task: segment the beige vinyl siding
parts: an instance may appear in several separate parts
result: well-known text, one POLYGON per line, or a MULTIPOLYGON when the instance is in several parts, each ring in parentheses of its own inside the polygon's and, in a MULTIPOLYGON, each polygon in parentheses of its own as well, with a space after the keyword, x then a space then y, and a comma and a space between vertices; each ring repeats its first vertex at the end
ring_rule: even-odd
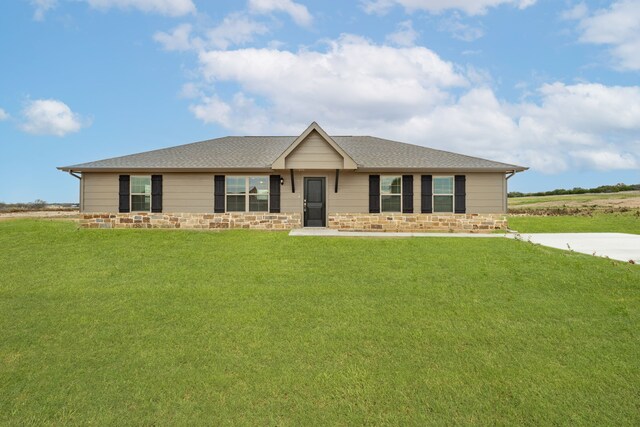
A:
POLYGON ((198 213, 208 213, 213 212, 214 206, 214 173, 165 173, 163 176, 163 212, 198 213))
POLYGON ((322 137, 317 131, 312 131, 299 145, 294 151, 289 154, 285 160, 285 167, 288 169, 332 169, 334 170, 343 168, 344 160, 342 156, 332 147, 322 137))
MULTIPOLYGON (((358 173, 341 171, 339 179, 339 192, 335 194, 335 172, 319 171, 295 171, 295 178, 296 194, 291 194, 291 188, 290 175, 282 175, 286 183, 282 186, 281 206, 282 212, 300 212, 303 198, 303 177, 326 177, 327 187, 327 213, 367 213, 369 209, 369 173, 358 173)), ((507 211, 504 205, 505 190, 504 183, 505 174, 501 173, 466 173, 466 207, 468 213, 502 213, 507 211)), ((414 213, 421 213, 421 175, 429 173, 413 174, 413 187, 414 213)), ((453 176, 456 174, 434 173, 431 176, 453 176)), ((374 173, 381 175, 407 175, 399 173, 374 173)))
POLYGON ((505 201, 505 173, 431 173, 425 172, 413 175, 414 191, 414 213, 421 213, 421 176, 430 174, 432 177, 445 176, 466 175, 466 213, 502 213, 506 212, 505 201))
MULTIPOLYGON (((290 173, 280 172, 285 184, 281 188, 281 212, 302 213, 303 185, 303 177, 326 177, 327 213, 367 213, 369 209, 369 174, 341 170, 339 180, 339 192, 335 194, 335 170, 307 170, 295 172, 295 181, 296 193, 291 193, 290 173)), ((214 182, 214 173, 164 173, 163 178, 163 212, 202 213, 213 212, 214 182)), ((466 173, 467 213, 506 213, 505 199, 506 189, 505 175, 501 173, 466 173)), ((81 199, 83 213, 118 212, 119 173, 84 173, 81 185, 82 192, 81 199)), ((414 190, 414 213, 421 213, 421 173, 413 174, 414 190)), ((239 173, 219 173, 228 176, 247 176, 270 175, 270 173, 239 173)), ((456 174, 433 173, 432 176, 452 176, 456 174)), ((403 175, 400 171, 394 175, 403 175)), ((376 173, 383 176, 387 173, 376 173)))
POLYGON ((118 174, 108 173, 82 173, 82 189, 84 194, 82 196, 82 211, 89 213, 97 213, 118 212, 119 196, 119 187, 118 174))
MULTIPOLYGON (((163 212, 200 213, 213 212, 214 173, 164 173, 163 178, 163 212)), ((119 173, 84 173, 82 186, 83 192, 82 199, 83 207, 82 211, 87 213, 110 212, 118 212, 119 198, 119 173)), ((151 173, 132 173, 128 175, 151 175, 151 173)))
POLYGON ((302 212, 304 188, 304 177, 326 177, 326 193, 327 207, 326 211, 329 213, 368 213, 368 178, 369 174, 361 174, 343 171, 340 172, 338 193, 335 193, 335 171, 330 172, 319 170, 313 171, 295 171, 295 193, 291 193, 291 182, 289 174, 283 174, 284 184, 281 188, 281 212, 302 212))
POLYGON ((84 212, 84 188, 85 182, 84 178, 81 173, 81 176, 79 188, 79 210, 80 212, 84 212))
POLYGON ((332 185, 330 194, 331 202, 328 212, 337 213, 367 213, 369 210, 369 174, 342 172, 341 170, 339 181, 339 192, 334 194, 335 186, 335 173, 332 180, 332 185))
POLYGON ((506 213, 505 198, 506 186, 504 173, 468 173, 466 180, 466 207, 468 213, 506 213))
POLYGON ((212 213, 214 210, 214 175, 235 176, 249 177, 252 176, 264 176, 268 177, 277 173, 261 172, 247 172, 227 173, 222 172, 218 173, 167 173, 163 174, 163 212, 198 213, 212 213))
POLYGON ((422 204, 421 201, 421 174, 413 174, 413 192, 414 208, 413 213, 421 213, 422 204))

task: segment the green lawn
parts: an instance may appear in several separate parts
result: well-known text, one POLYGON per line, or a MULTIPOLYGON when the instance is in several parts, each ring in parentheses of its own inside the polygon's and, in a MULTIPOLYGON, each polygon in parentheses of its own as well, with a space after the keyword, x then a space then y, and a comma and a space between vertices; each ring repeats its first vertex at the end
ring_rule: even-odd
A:
POLYGON ((397 239, 289 238, 286 233, 237 231, 223 233, 149 230, 77 230, 72 222, 19 220, 0 223, 0 424, 287 425, 414 425, 439 424, 512 425, 639 425, 640 417, 640 267, 506 239, 458 239, 436 238, 397 239))
POLYGON ((509 216, 509 228, 516 230, 521 233, 543 233, 566 232, 616 232, 623 233, 640 234, 640 215, 635 212, 611 213, 596 213, 590 215, 531 216, 509 216))

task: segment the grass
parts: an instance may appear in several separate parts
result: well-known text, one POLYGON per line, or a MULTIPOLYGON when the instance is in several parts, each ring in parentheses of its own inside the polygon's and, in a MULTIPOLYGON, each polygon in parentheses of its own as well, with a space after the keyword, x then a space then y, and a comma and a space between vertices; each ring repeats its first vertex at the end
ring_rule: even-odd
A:
POLYGON ((509 216, 509 227, 522 233, 544 233, 567 232, 614 232, 623 233, 640 234, 640 216, 635 212, 603 213, 596 212, 590 215, 569 215, 547 216, 509 216))
POLYGON ((291 238, 283 233, 237 231, 221 233, 143 230, 77 230, 72 222, 17 220, 0 222, 0 424, 289 425, 424 424, 640 425, 640 267, 505 239, 401 239, 291 238))

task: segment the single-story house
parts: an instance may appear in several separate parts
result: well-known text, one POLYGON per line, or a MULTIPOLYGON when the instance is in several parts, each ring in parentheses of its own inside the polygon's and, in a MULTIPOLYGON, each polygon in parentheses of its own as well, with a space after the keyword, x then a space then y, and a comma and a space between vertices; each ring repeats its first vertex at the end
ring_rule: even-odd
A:
POLYGON ((231 136, 130 155, 57 168, 80 178, 80 199, 81 225, 94 228, 130 227, 135 228, 234 228, 285 229, 301 227, 323 227, 354 230, 414 231, 427 230, 486 230, 506 228, 507 181, 510 176, 528 168, 369 136, 329 136, 315 121, 300 136, 231 136))

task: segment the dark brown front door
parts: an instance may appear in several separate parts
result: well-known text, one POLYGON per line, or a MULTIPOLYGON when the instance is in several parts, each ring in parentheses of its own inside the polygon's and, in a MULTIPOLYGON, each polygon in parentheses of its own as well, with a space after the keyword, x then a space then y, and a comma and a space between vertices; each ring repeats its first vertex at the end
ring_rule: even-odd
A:
POLYGON ((304 227, 325 227, 326 223, 325 182, 325 178, 319 177, 304 177, 304 198, 303 202, 304 214, 304 227))

